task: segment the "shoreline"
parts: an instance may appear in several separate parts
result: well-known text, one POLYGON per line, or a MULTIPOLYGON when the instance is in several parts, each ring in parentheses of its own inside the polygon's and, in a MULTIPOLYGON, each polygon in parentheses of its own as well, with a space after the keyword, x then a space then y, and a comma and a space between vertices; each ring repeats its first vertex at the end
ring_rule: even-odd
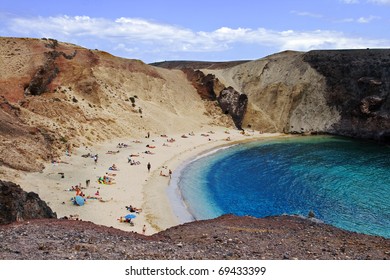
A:
POLYGON ((252 136, 245 136, 239 135, 239 131, 235 130, 238 136, 235 140, 227 141, 225 139, 227 134, 219 135, 224 137, 216 139, 211 142, 205 143, 194 147, 177 155, 177 154, 165 162, 167 164, 174 167, 172 175, 172 179, 167 182, 169 183, 164 185, 158 182, 151 183, 150 187, 152 188, 159 187, 164 188, 166 194, 167 202, 170 206, 173 215, 177 223, 167 227, 167 228, 197 220, 194 214, 189 209, 181 193, 179 186, 179 181, 183 170, 187 165, 200 158, 217 152, 222 149, 226 149, 244 143, 260 141, 264 140, 282 138, 292 136, 279 133, 264 133, 260 134, 257 130, 252 136))
MULTIPOLYGON (((222 145, 206 150, 189 158, 183 162, 181 162, 177 169, 173 172, 172 177, 166 189, 167 195, 171 203, 171 206, 180 224, 191 222, 197 220, 194 214, 190 210, 183 196, 179 185, 183 170, 190 164, 195 161, 201 158, 217 152, 223 149, 227 149, 244 142, 245 141, 238 141, 240 142, 230 144, 222 145)), ((258 139, 252 141, 258 141, 258 139)))
POLYGON ((286 135, 278 133, 264 133, 254 132, 250 136, 241 134, 238 130, 228 129, 221 127, 208 126, 201 131, 197 131, 192 137, 187 132, 185 139, 181 137, 185 134, 167 135, 177 140, 172 143, 167 142, 167 138, 159 135, 154 135, 150 138, 138 139, 139 143, 135 143, 137 139, 130 138, 113 139, 109 141, 97 144, 92 147, 81 147, 76 149, 71 156, 62 156, 62 163, 56 164, 46 164, 43 172, 26 173, 15 179, 16 183, 20 184, 24 190, 36 192, 56 213, 58 217, 76 217, 81 220, 90 221, 96 224, 117 228, 122 230, 143 233, 143 226, 146 226, 146 236, 183 223, 187 221, 188 216, 182 218, 183 213, 184 201, 179 199, 183 208, 178 207, 178 200, 172 200, 172 195, 168 194, 172 180, 167 176, 160 176, 160 171, 167 175, 170 168, 173 172, 172 177, 178 176, 182 166, 201 155, 220 148, 244 142, 280 137, 286 135), (75 194, 69 188, 80 183, 85 194, 90 197, 83 206, 74 206, 70 200, 75 194), (143 209, 133 220, 135 225, 131 226, 127 223, 121 223, 116 219, 130 213, 124 207, 129 205, 143 209), (115 185, 102 185, 97 183, 97 178, 107 173, 114 175, 115 185), (99 155, 98 163, 94 164, 93 159, 80 157, 84 154, 90 152, 99 155), (131 165, 127 163, 127 158, 130 154, 139 155, 133 158, 141 163, 138 165, 131 165), (117 165, 120 171, 109 171, 108 168, 113 164, 117 165), (128 147, 120 149, 116 147, 117 143, 127 143, 128 147), (149 161, 152 166, 149 173, 146 166, 149 161), (145 150, 152 151, 153 154, 144 154, 145 150), (86 179, 91 181, 89 187, 86 186, 86 179), (97 191, 101 192, 98 198, 94 195, 97 191), (207 136, 207 131, 215 131, 207 136), (65 178, 61 178, 60 173, 64 173, 65 178), (156 147, 148 149, 146 145, 156 147), (115 153, 104 153, 112 150, 115 153), (227 141, 227 137, 232 138, 227 141))

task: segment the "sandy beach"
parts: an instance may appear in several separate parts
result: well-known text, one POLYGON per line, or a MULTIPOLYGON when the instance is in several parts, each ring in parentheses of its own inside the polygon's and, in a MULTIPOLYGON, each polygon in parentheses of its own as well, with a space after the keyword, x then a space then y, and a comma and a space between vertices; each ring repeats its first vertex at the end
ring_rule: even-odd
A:
POLYGON ((190 131, 186 134, 168 135, 152 135, 148 139, 146 131, 145 138, 135 139, 116 139, 91 147, 81 147, 62 157, 58 163, 47 164, 42 172, 25 174, 19 178, 19 182, 26 191, 35 191, 56 213, 59 218, 65 217, 90 221, 96 224, 115 227, 127 231, 142 233, 145 225, 145 234, 149 235, 179 224, 179 217, 181 213, 173 213, 171 202, 167 195, 167 188, 170 182, 169 169, 176 175, 175 171, 183 162, 204 152, 221 146, 234 144, 238 142, 258 140, 270 137, 281 136, 278 134, 259 133, 255 131, 247 132, 245 136, 237 130, 215 127, 208 127, 200 131, 190 131), (121 217, 131 213, 125 207, 130 206, 142 209, 133 220, 134 226, 117 220, 121 217), (85 195, 86 200, 84 206, 76 206, 71 200, 76 194, 72 187, 81 185, 81 190, 85 195), (98 182, 99 177, 108 176, 112 179, 112 184, 102 184, 98 182), (99 156, 96 164, 92 156, 81 157, 88 154, 99 156), (118 171, 108 170, 114 163, 118 171), (129 156, 137 164, 131 165, 128 161, 129 156), (118 147, 119 142, 126 145, 118 147), (150 163, 150 172, 146 166, 150 163), (86 180, 91 180, 88 187, 86 180), (176 141, 169 142, 170 138, 176 141))

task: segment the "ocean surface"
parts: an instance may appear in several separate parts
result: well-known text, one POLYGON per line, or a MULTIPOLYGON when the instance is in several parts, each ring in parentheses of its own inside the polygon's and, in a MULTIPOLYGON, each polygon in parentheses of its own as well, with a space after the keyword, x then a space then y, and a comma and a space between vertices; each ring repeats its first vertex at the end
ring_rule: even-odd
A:
MULTIPOLYGON (((187 214, 181 216, 186 220, 214 218, 227 213, 260 217, 286 214, 307 216, 309 211, 313 211, 316 218, 334 226, 352 231, 390 238, 390 148, 379 144, 336 137, 313 136, 255 142, 237 145, 204 154, 186 163, 175 176, 174 180, 182 200, 184 202, 187 214)), ((173 211, 183 211, 179 209, 173 211)))

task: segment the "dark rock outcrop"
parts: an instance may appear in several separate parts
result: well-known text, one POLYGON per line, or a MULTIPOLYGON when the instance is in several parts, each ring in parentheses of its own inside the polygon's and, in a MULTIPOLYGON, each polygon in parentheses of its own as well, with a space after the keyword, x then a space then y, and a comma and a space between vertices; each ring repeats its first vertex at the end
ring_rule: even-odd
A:
POLYGON ((11 182, 0 181, 0 224, 8 224, 16 221, 20 221, 33 219, 46 218, 57 218, 56 214, 47 205, 44 201, 42 201, 36 193, 32 192, 26 193, 28 192, 23 191, 21 187, 11 182))
POLYGON ((76 49, 73 54, 68 55, 61 51, 54 50, 58 46, 58 42, 55 40, 49 39, 49 43, 45 45, 48 48, 53 49, 45 53, 45 58, 46 60, 44 65, 39 68, 32 79, 29 84, 25 89, 25 95, 39 95, 47 91, 47 87, 57 76, 59 72, 59 68, 57 66, 55 62, 58 57, 63 56, 65 59, 70 60, 74 58, 77 53, 76 49))
POLYGON ((203 100, 213 101, 217 100, 220 107, 223 113, 230 116, 236 128, 241 129, 244 116, 245 115, 248 102, 247 96, 238 92, 232 87, 227 88, 213 74, 209 74, 205 75, 202 71, 198 70, 194 70, 190 68, 183 68, 182 71, 186 74, 188 79, 196 89, 198 93, 203 100))
POLYGON ((202 99, 207 100, 213 101, 216 100, 217 96, 216 91, 218 92, 219 91, 215 89, 217 88, 223 88, 224 87, 215 76, 211 74, 205 75, 202 71, 198 70, 194 70, 190 68, 185 68, 181 70, 187 75, 187 78, 192 84, 196 89, 198 93, 201 97, 202 99))
POLYGON ((311 51, 303 55, 303 59, 307 62, 326 79, 326 84, 325 97, 329 106, 337 109, 340 113, 341 118, 333 127, 336 134, 361 138, 375 139, 381 141, 387 139, 382 135, 388 135, 390 131, 390 50, 385 49, 381 50, 375 50, 367 49, 365 50, 311 51))
POLYGON ((234 123, 238 129, 242 129, 242 123, 246 110, 248 102, 248 98, 245 94, 237 92, 234 88, 228 87, 221 91, 220 95, 218 97, 218 101, 222 110, 225 114, 229 114, 232 118, 234 123))

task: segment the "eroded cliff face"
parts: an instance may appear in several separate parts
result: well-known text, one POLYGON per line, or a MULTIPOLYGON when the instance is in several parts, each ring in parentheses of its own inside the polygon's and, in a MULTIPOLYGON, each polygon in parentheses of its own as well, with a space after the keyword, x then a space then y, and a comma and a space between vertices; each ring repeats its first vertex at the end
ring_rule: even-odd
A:
POLYGON ((373 50, 368 49, 364 50, 319 51, 312 51, 305 54, 302 58, 312 67, 326 79, 324 95, 327 105, 331 108, 336 108, 340 114, 340 118, 333 126, 333 130, 336 134, 362 138, 366 138, 375 139, 381 141, 389 142, 390 138, 390 50, 373 50))
POLYGON ((347 50, 343 51, 312 51, 307 53, 291 52, 283 52, 258 60, 245 63, 231 68, 214 70, 202 70, 206 73, 214 75, 227 86, 233 86, 238 92, 248 95, 248 104, 243 123, 244 128, 249 127, 260 130, 272 132, 299 133, 327 133, 369 139, 374 139, 388 142, 390 133, 389 108, 390 50, 347 50))
POLYGON ((302 53, 296 52, 283 52, 258 60, 245 63, 228 69, 210 70, 203 70, 207 73, 213 74, 227 86, 231 86, 239 92, 248 96, 248 104, 242 124, 243 128, 249 127, 255 129, 268 132, 298 133, 311 131, 324 132, 330 129, 334 122, 338 120, 339 116, 338 112, 327 105, 323 95, 325 88, 325 79, 306 63, 302 59, 302 53))

